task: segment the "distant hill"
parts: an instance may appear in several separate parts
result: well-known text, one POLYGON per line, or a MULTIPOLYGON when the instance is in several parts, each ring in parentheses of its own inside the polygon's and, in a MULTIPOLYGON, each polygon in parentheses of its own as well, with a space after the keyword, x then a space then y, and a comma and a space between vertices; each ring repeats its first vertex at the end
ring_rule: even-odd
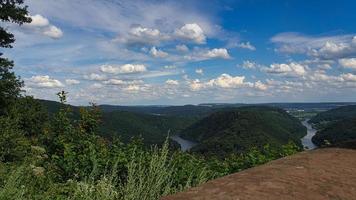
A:
POLYGON ((193 117, 199 117, 206 116, 221 108, 232 107, 227 105, 223 106, 215 106, 197 105, 193 105, 171 106, 123 106, 103 105, 98 106, 104 111, 106 112, 117 111, 126 111, 131 112, 157 115, 178 116, 184 117, 188 116, 193 117))
POLYGON ((269 144, 275 146, 280 146, 291 141, 301 146, 300 139, 302 137, 306 134, 306 128, 301 124, 299 120, 291 116, 284 110, 277 108, 262 106, 250 106, 246 107, 235 108, 234 110, 216 112, 187 128, 181 135, 184 138, 200 143, 191 150, 193 151, 209 155, 222 155, 233 152, 242 152, 253 147, 261 147, 264 145, 269 144))
POLYGON ((329 123, 333 123, 339 121, 347 119, 355 118, 356 116, 356 105, 349 105, 347 106, 343 106, 336 108, 323 112, 319 113, 309 121, 310 123, 314 124, 315 127, 319 129, 321 129, 328 126, 329 123))
MULTIPOLYGON (((107 109, 107 107, 100 106, 102 111, 102 117, 100 129, 100 135, 110 138, 116 136, 120 137, 123 142, 128 142, 133 137, 142 137, 145 144, 162 144, 170 131, 170 135, 176 134, 196 121, 197 118, 189 116, 185 117, 175 116, 169 116, 153 114, 146 114, 134 111, 136 107, 132 107, 132 112, 124 111, 120 111, 113 109, 107 109)), ((53 101, 39 100, 48 110, 50 114, 54 114, 60 110, 61 104, 57 102, 53 101)), ((68 105, 73 111, 73 119, 79 119, 79 109, 80 107, 68 105)))
POLYGON ((343 119, 339 121, 332 123, 328 124, 325 128, 317 132, 315 136, 312 139, 313 143, 319 146, 327 145, 338 146, 341 144, 356 140, 356 116, 355 118, 349 119, 343 119))
POLYGON ((122 111, 114 111, 112 112, 104 112, 102 116, 102 120, 101 131, 105 136, 119 136, 125 142, 129 141, 132 137, 137 136, 141 136, 146 144, 162 144, 168 135, 168 133, 172 135, 176 134, 196 121, 196 119, 190 117, 164 116, 144 114, 122 111))

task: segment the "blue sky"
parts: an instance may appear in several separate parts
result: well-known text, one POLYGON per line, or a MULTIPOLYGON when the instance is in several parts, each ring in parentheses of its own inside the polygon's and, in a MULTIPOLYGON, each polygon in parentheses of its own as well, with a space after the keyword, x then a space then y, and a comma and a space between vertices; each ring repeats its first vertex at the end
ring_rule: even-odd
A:
POLYGON ((324 1, 278 0, 274 1, 260 0, 193 1, 85 0, 28 0, 24 2, 29 6, 32 23, 20 27, 6 23, 7 28, 14 32, 17 39, 13 49, 6 50, 5 55, 16 61, 15 71, 25 80, 27 94, 40 98, 52 100, 56 99, 55 93, 61 90, 68 90, 70 103, 78 105, 84 105, 91 101, 102 104, 141 105, 164 104, 193 104, 210 102, 245 103, 278 102, 356 101, 356 95, 356 13, 356 3, 352 1, 324 1))

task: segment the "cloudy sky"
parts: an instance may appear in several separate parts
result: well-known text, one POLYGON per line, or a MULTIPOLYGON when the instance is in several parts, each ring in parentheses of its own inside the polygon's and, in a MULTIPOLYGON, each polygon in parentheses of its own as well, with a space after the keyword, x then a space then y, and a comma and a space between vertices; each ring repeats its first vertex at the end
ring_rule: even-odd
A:
POLYGON ((26 0, 33 22, 22 26, 4 25, 15 34, 17 40, 13 49, 4 50, 5 55, 15 61, 15 71, 25 81, 27 94, 40 98, 56 100, 55 93, 61 90, 69 91, 70 104, 84 105, 91 101, 102 104, 141 105, 204 103, 219 102, 242 103, 287 102, 356 101, 356 5, 355 1, 281 0, 272 1, 264 0, 210 0, 163 1, 157 0, 148 1, 134 0, 26 0))

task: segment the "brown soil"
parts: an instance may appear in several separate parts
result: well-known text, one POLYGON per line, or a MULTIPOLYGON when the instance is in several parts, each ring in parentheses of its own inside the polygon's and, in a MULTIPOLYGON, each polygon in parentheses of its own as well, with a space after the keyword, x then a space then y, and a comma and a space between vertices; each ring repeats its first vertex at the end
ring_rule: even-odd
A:
POLYGON ((329 199, 336 200, 356 200, 356 150, 335 148, 327 148, 304 152, 267 163, 267 164, 213 180, 184 192, 162 198, 165 200, 201 200, 205 199, 238 200, 294 200, 298 199, 309 200, 325 200, 329 199))

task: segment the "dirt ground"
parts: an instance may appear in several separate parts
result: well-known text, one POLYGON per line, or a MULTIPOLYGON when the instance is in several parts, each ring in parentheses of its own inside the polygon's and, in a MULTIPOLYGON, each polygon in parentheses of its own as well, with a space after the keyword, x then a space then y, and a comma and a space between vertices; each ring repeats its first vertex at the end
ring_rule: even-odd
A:
POLYGON ((298 154, 270 162, 264 165, 253 168, 217 179, 213 180, 184 192, 162 198, 165 200, 202 200, 206 199, 231 200, 300 200, 356 200, 356 150, 336 148, 328 148, 326 149, 320 149, 302 152, 298 154))

